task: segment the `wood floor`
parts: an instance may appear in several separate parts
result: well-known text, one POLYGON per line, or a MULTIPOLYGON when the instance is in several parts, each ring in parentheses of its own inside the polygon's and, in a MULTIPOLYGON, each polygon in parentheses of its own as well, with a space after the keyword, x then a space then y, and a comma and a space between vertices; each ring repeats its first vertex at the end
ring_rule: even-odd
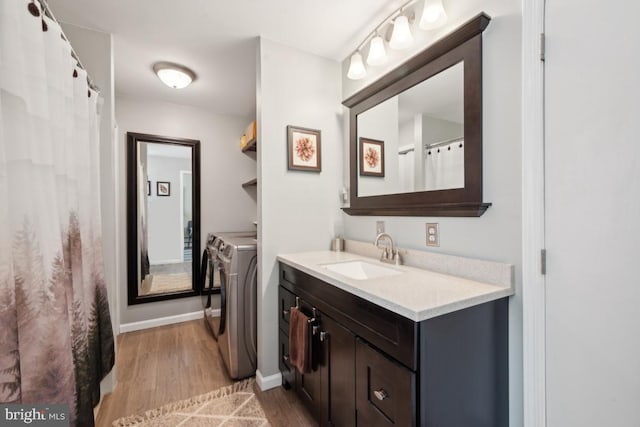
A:
MULTIPOLYGON (((105 396, 98 412, 97 427, 110 427, 113 421, 124 416, 143 413, 147 410, 223 387, 234 382, 228 376, 216 344, 202 320, 188 322, 122 334, 118 336, 117 373, 117 386, 112 394, 105 396)), ((254 390, 273 426, 317 426, 293 392, 285 390, 281 387, 263 392, 255 385, 254 390)))

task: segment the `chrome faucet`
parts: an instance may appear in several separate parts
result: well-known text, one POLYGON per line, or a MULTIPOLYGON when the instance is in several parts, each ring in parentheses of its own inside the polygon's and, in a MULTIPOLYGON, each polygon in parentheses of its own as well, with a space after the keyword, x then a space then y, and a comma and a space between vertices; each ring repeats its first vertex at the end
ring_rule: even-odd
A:
POLYGON ((380 261, 383 262, 397 265, 401 265, 401 259, 399 254, 398 249, 394 248, 394 243, 392 237, 384 232, 377 235, 374 244, 378 249, 380 241, 384 239, 388 240, 390 247, 385 246, 382 251, 380 261))

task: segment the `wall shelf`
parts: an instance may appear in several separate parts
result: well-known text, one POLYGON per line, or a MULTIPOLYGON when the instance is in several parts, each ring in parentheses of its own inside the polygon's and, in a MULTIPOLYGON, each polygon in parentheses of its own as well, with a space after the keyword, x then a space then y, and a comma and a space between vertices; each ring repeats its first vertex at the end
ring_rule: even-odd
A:
POLYGON ((258 139, 254 138, 250 140, 245 147, 241 149, 242 152, 253 151, 257 151, 257 140, 258 139))

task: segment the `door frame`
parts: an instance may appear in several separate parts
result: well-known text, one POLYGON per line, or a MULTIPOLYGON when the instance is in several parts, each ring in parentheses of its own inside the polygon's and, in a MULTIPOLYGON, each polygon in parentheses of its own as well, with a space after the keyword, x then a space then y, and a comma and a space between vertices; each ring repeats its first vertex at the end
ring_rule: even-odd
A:
MULTIPOLYGON (((184 226, 185 228, 184 219, 184 179, 185 175, 191 175, 191 182, 193 186, 193 176, 191 170, 180 170, 179 174, 180 178, 180 234, 181 256, 181 262, 184 262, 184 226)), ((192 263, 194 258, 193 249, 193 244, 192 247, 192 263)), ((192 213, 192 222, 193 220, 193 211, 192 213)))
POLYGON ((545 179, 544 156, 544 63, 541 57, 542 47, 541 36, 544 32, 544 0, 524 0, 522 12, 522 186, 522 265, 523 283, 522 287, 523 315, 523 367, 524 427, 546 427, 546 361, 545 276, 541 273, 542 261, 541 251, 545 248, 545 179))

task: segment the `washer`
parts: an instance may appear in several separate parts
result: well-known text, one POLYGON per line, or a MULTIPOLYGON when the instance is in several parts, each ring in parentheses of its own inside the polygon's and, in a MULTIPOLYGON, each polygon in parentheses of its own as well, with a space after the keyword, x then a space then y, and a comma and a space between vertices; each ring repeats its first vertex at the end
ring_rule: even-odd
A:
POLYGON ((218 347, 229 374, 232 379, 246 378, 255 374, 257 366, 257 320, 257 247, 255 238, 239 237, 224 238, 224 248, 218 255, 221 282, 220 286, 221 296, 221 319, 219 327, 218 347))
POLYGON ((199 287, 203 306, 205 323, 215 339, 218 337, 220 326, 220 315, 218 310, 212 308, 212 296, 220 293, 220 282, 218 254, 224 247, 224 239, 232 237, 246 237, 255 239, 257 235, 255 231, 238 231, 234 232, 217 232, 209 233, 207 237, 207 243, 202 255, 201 268, 201 272, 200 276, 201 280, 199 287))

